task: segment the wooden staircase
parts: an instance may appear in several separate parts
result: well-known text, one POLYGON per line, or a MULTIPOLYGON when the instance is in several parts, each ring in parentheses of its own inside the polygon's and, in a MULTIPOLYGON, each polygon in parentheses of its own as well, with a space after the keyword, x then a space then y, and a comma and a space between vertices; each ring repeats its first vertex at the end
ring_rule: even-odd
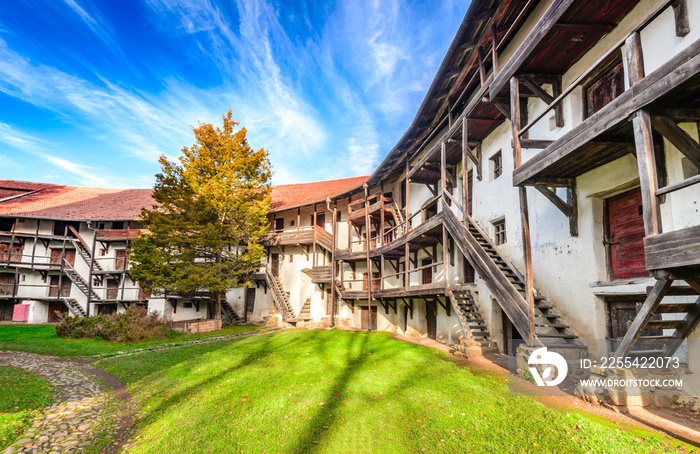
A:
POLYGON ((89 266, 93 267, 98 270, 102 271, 103 269, 101 265, 95 260, 93 254, 85 241, 72 226, 69 226, 70 231, 73 233, 74 237, 71 241, 78 253, 89 266))
POLYGON ((222 317, 226 322, 226 324, 233 325, 239 325, 243 323, 243 321, 238 315, 228 301, 224 299, 221 302, 222 317))
POLYGON ((92 301, 101 301, 101 299, 95 291, 90 289, 88 282, 84 280, 77 271, 68 264, 68 262, 64 262, 66 266, 63 269, 64 274, 81 290, 81 292, 87 296, 90 295, 92 301))
POLYGON ((265 272, 267 285, 271 289, 274 303, 282 316, 283 321, 295 321, 296 318, 288 296, 284 290, 281 282, 278 277, 273 276, 268 268, 265 272))
POLYGON ((476 346, 480 347, 484 353, 486 349, 491 352, 498 352, 496 343, 490 340, 490 334, 486 325, 474 301, 472 293, 468 290, 453 290, 446 293, 450 300, 459 320, 465 337, 459 342, 466 347, 471 347, 476 346))
MULTIPOLYGON (((469 229, 462 224, 450 209, 443 209, 444 225, 457 246, 477 271, 507 316, 524 339, 530 339, 529 327, 528 306, 526 299, 526 284, 523 276, 477 224, 473 219, 469 218, 469 229)), ((582 343, 557 311, 540 296, 535 293, 535 339, 530 341, 535 344, 561 347, 572 346, 583 348, 582 343)))
POLYGON ((71 298, 61 298, 64 304, 69 310, 73 316, 76 316, 80 318, 86 317, 86 313, 82 306, 80 306, 76 300, 71 298))
POLYGON ((640 356, 649 357, 653 356, 662 357, 671 357, 682 343, 685 338, 696 328, 700 320, 700 281, 686 280, 690 287, 672 286, 673 280, 667 280, 661 279, 656 282, 654 286, 647 289, 647 297, 617 348, 614 357, 640 356), (695 302, 664 302, 664 298, 673 296, 696 296, 695 302), (663 319, 665 314, 674 314, 673 320, 663 319))

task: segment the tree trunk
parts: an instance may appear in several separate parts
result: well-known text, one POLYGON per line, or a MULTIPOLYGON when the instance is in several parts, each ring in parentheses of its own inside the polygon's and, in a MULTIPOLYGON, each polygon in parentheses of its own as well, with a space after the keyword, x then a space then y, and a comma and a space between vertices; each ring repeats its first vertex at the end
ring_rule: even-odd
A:
POLYGON ((220 292, 216 292, 216 298, 212 301, 213 305, 212 310, 212 319, 217 320, 221 319, 222 318, 221 309, 222 293, 220 292))

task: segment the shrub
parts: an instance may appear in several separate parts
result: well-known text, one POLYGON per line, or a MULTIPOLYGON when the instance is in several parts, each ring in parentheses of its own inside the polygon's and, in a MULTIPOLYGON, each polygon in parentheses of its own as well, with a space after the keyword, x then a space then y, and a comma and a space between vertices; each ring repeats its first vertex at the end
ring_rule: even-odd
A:
POLYGON ((161 317, 155 313, 150 313, 142 306, 130 306, 124 312, 107 315, 101 315, 84 318, 80 318, 76 316, 68 316, 62 317, 60 322, 55 326, 56 334, 61 337, 78 338, 96 338, 119 342, 133 342, 168 338, 173 336, 173 332, 161 317))

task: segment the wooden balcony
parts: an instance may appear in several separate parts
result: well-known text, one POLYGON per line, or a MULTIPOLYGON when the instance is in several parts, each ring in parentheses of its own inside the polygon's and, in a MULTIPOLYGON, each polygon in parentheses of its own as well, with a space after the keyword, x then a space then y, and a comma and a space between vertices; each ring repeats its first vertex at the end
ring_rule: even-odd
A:
POLYGON ((131 240, 137 238, 140 234, 148 232, 146 229, 122 229, 118 230, 110 229, 101 229, 96 231, 96 237, 97 241, 106 242, 123 242, 131 240))
POLYGON ((377 221, 381 221, 382 217, 387 221, 395 221, 395 216, 393 199, 385 197, 379 193, 368 197, 367 202, 369 206, 365 206, 365 200, 361 199, 350 203, 348 207, 348 220, 355 225, 364 225, 366 221, 366 215, 369 214, 370 218, 377 221))
POLYGON ((309 246, 317 243, 329 251, 333 249, 333 242, 332 235, 324 229, 318 226, 302 228, 298 230, 290 230, 273 232, 263 240, 264 246, 309 246))
POLYGON ((313 284, 326 284, 332 282, 332 268, 329 264, 328 266, 314 266, 312 269, 312 274, 311 278, 313 284))
POLYGON ((691 267, 700 266, 700 225, 687 228, 668 232, 650 236, 644 237, 645 260, 647 269, 652 271, 659 270, 671 270, 683 267, 691 267))

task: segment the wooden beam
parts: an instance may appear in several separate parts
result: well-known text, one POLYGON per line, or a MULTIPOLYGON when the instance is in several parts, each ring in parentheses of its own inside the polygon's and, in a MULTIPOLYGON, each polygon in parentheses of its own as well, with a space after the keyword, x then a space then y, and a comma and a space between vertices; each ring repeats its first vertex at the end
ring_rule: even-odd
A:
POLYGON ((521 112, 520 105, 520 98, 519 81, 517 77, 512 77, 510 81, 510 91, 511 97, 510 102, 510 106, 512 129, 514 160, 514 167, 517 168, 522 164, 522 154, 520 132, 521 123, 520 116, 521 112))
POLYGON ((675 147, 697 167, 700 168, 700 144, 686 132, 682 129, 672 120, 666 117, 660 116, 655 116, 651 118, 652 126, 668 140, 675 147))
POLYGON ((618 358, 624 358, 628 355, 637 339, 646 326, 671 286, 674 280, 658 280, 649 294, 629 328, 623 339, 616 349, 614 356, 618 358))
POLYGON ((544 13, 538 22, 535 26, 505 65, 501 72, 496 75, 489 87, 489 94, 492 100, 498 96, 511 78, 521 67, 528 57, 532 57, 532 52, 549 33, 554 26, 566 11, 576 0, 554 0, 544 13))
POLYGON ((567 217, 571 215, 571 207, 558 196, 553 190, 546 186, 541 184, 536 184, 535 188, 541 193, 557 207, 567 217))
POLYGON ((687 5, 687 0, 677 0, 673 3, 676 37, 684 37, 690 32, 690 28, 687 5))
POLYGON ((466 116, 463 120, 462 135, 462 156, 463 178, 463 182, 464 212, 463 221, 466 225, 468 222, 468 218, 470 214, 468 211, 468 201, 469 197, 468 180, 468 167, 467 169, 469 151, 468 142, 468 120, 466 116))
POLYGON ((625 40, 625 57, 627 61, 629 86, 633 86, 645 77, 644 69, 643 56, 640 33, 638 32, 634 32, 625 40))
POLYGON ((637 160, 640 177, 640 182, 643 205, 643 216, 646 236, 656 235, 661 233, 661 226, 660 209, 656 193, 658 189, 658 182, 657 171, 652 132, 651 120, 647 111, 643 110, 639 110, 635 115, 633 119, 633 123, 637 153, 637 160))
POLYGON ((596 34, 606 33, 615 28, 616 24, 606 23, 571 22, 557 22, 552 28, 553 31, 559 32, 574 33, 578 34, 583 33, 598 33, 596 34))

